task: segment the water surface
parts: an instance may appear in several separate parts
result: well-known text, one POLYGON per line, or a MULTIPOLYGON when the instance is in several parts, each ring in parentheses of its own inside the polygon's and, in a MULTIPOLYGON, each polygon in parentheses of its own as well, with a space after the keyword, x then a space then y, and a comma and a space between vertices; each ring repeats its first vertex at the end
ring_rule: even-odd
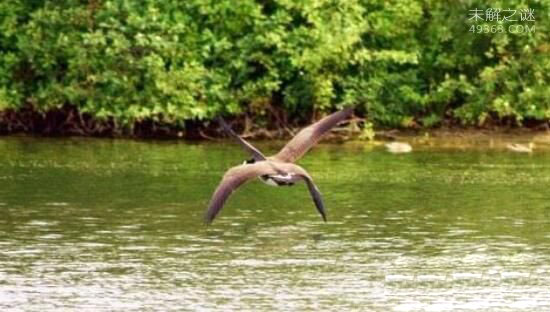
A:
MULTIPOLYGON (((5 311, 111 311, 230 310, 253 311, 295 310, 451 311, 541 311, 550 309, 550 152, 542 147, 531 155, 515 154, 500 148, 465 148, 418 146, 412 154, 395 155, 385 152, 382 147, 361 143, 321 144, 300 161, 316 181, 324 196, 329 222, 323 224, 303 184, 288 188, 273 188, 254 180, 234 194, 212 226, 203 226, 202 215, 210 197, 225 170, 246 158, 238 145, 230 143, 150 142, 84 139, 39 139, 24 137, 0 138, 0 310, 5 311)), ((257 143, 266 153, 275 152, 281 143, 257 143)))

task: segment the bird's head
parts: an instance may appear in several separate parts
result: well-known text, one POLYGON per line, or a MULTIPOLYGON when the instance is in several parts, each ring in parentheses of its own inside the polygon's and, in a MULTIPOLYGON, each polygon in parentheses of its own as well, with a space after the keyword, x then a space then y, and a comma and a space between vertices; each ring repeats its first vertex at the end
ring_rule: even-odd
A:
POLYGON ((244 161, 243 164, 244 165, 249 164, 253 164, 257 161, 253 158, 251 158, 249 159, 244 161))

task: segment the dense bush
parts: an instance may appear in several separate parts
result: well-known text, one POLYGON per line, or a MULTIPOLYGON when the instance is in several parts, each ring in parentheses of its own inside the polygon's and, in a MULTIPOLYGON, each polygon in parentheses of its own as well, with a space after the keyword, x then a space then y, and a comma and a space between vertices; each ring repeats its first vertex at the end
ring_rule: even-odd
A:
POLYGON ((189 0, 141 1, 119 0, 89 0, 31 1, 3 0, 0 5, 0 110, 18 110, 24 108, 45 112, 70 106, 99 119, 109 118, 120 125, 131 125, 136 121, 147 119, 177 124, 190 119, 209 119, 221 114, 236 114, 245 110, 260 115, 274 108, 299 116, 313 109, 329 110, 351 103, 376 124, 390 126, 435 125, 446 119, 459 120, 467 124, 483 123, 488 118, 511 118, 520 122, 525 118, 543 120, 550 118, 550 68, 549 1, 530 1, 518 0, 485 2, 472 1, 403 0, 398 2, 377 0, 189 0), (522 25, 535 26, 534 32, 510 33, 505 22, 474 23, 469 19, 470 9, 485 9, 491 8, 534 9, 535 22, 515 22, 522 25), (505 31, 498 33, 469 33, 471 25, 502 25, 505 31))

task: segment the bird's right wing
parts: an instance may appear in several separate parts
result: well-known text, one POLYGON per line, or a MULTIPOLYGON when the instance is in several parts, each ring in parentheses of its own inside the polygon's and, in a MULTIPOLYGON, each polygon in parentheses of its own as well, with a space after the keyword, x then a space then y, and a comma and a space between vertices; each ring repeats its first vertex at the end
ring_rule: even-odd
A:
POLYGON ((353 108, 349 107, 325 117, 317 122, 303 129, 282 148, 273 158, 285 162, 294 162, 304 155, 323 135, 338 123, 352 114, 353 108))
POLYGON ((250 164, 245 164, 229 169, 213 194, 205 215, 205 223, 210 224, 222 208, 226 201, 233 191, 246 182, 261 175, 268 174, 275 174, 276 171, 268 162, 263 161, 250 164))
POLYGON ((236 134, 225 122, 222 118, 218 118, 220 124, 229 135, 233 137, 244 147, 246 151, 250 153, 256 161, 266 160, 266 158, 260 151, 245 140, 236 134))

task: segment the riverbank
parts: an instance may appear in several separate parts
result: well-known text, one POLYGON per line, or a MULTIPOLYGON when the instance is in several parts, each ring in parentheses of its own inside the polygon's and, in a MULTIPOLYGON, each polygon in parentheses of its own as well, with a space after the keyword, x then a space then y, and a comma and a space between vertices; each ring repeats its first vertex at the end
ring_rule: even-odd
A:
MULTIPOLYGON (((362 129, 354 129, 349 123, 335 128, 322 139, 321 144, 332 143, 344 143, 348 146, 371 149, 391 141, 406 142, 412 145, 414 151, 422 150, 445 149, 465 150, 470 149, 486 149, 505 150, 507 145, 517 143, 524 144, 535 143, 535 150, 550 150, 550 130, 544 130, 540 128, 512 128, 508 127, 474 128, 446 127, 427 129, 374 129, 372 138, 368 139, 364 137, 362 129)), ((80 133, 46 134, 41 133, 25 132, 2 133, 1 137, 16 137, 20 136, 49 138, 56 137, 73 137, 73 139, 103 138, 116 139, 159 140, 190 140, 222 143, 232 141, 218 128, 216 123, 212 122, 207 127, 196 129, 193 136, 179 128, 180 132, 168 131, 161 134, 142 136, 126 136, 119 133, 115 135, 84 135, 80 133)), ((243 133, 241 128, 235 127, 238 134, 258 144, 275 144, 282 146, 292 135, 297 133, 302 128, 286 128, 282 130, 271 130, 261 129, 255 132, 243 133)))
MULTIPOLYGON (((216 120, 189 120, 182 122, 171 123, 160 120, 148 119, 134 122, 132 127, 122 126, 112 118, 98 119, 86 113, 80 113, 72 106, 64 109, 43 113, 28 109, 16 111, 8 110, 0 113, 0 135, 68 136, 123 138, 154 139, 171 139, 210 140, 223 139, 226 135, 220 128, 216 120)), ((369 122, 367 118, 358 114, 334 129, 327 135, 327 139, 337 141, 357 139, 362 140, 376 140, 389 141, 401 138, 423 137, 453 139, 467 138, 476 140, 494 137, 517 135, 524 137, 543 135, 550 131, 550 122, 528 122, 522 127, 503 121, 490 122, 478 127, 461 125, 457 122, 452 120, 446 120, 441 127, 420 127, 415 124, 411 127, 390 129, 376 126, 369 122)), ((296 118, 274 114, 266 116, 253 116, 242 113, 239 117, 227 118, 227 122, 241 136, 248 139, 268 140, 277 139, 288 139, 295 135, 300 129, 321 118, 322 114, 313 114, 308 123, 296 118)))

